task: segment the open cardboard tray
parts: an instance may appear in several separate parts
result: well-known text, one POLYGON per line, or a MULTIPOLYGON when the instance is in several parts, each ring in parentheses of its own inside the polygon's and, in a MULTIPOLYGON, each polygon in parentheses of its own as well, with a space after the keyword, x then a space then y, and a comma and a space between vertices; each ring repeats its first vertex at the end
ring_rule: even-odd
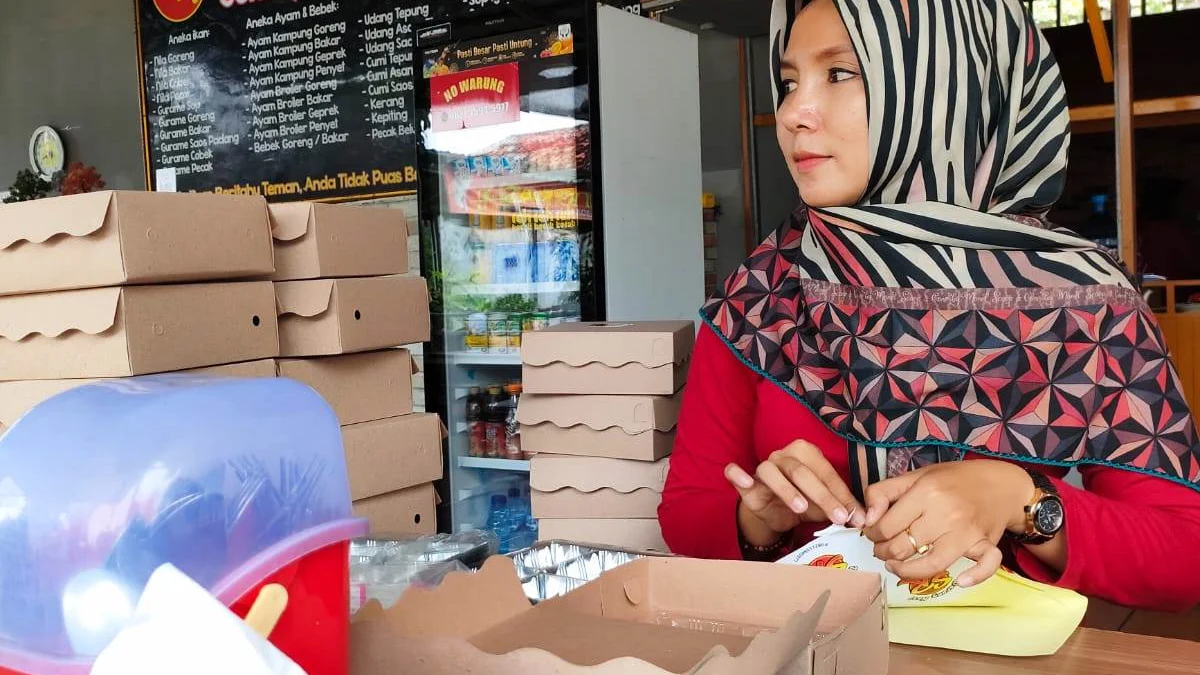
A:
POLYGON ((813 567, 647 556, 602 574, 598 579, 559 597, 533 604, 526 598, 513 559, 495 555, 476 573, 452 573, 435 589, 410 588, 390 610, 372 602, 355 616, 351 631, 351 675, 417 672, 427 675, 486 673, 490 675, 662 675, 673 673, 695 675, 783 674, 790 675, 886 675, 888 657, 887 618, 878 575, 813 567))

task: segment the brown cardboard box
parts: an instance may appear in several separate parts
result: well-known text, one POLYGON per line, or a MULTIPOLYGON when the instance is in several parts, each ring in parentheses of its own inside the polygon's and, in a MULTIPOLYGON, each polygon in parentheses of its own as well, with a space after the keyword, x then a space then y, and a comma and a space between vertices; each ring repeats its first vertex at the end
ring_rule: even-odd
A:
POLYGON ((371 535, 429 535, 437 533, 436 512, 437 496, 433 484, 427 484, 391 492, 353 502, 354 515, 369 520, 371 535))
POLYGON ((343 426, 407 415, 414 410, 412 377, 415 372, 415 364, 408 349, 387 349, 383 351, 305 359, 280 359, 278 367, 279 376, 303 382, 318 392, 333 408, 343 426))
POLYGON ((31 201, 0 206, 0 295, 57 290, 167 282, 222 280, 270 275, 273 270, 270 229, 265 199, 258 197, 208 194, 106 191, 31 201))
MULTIPOLYGON (((23 415, 38 404, 56 395, 75 388, 101 381, 102 378, 84 379, 28 380, 0 382, 0 435, 23 415)), ((276 376, 276 368, 274 360, 267 359, 251 362, 203 368, 180 372, 184 374, 209 375, 229 377, 255 378, 276 376)))
POLYGON ((409 273, 407 222, 401 209, 301 202, 274 204, 269 205, 272 231, 275 242, 275 273, 271 278, 278 281, 325 278, 379 276, 409 273))
POLYGON ((342 427, 344 447, 351 490, 351 498, 355 501, 438 480, 443 476, 443 455, 442 451, 443 427, 437 414, 414 414, 342 427))
POLYGON ((531 459, 530 479, 532 512, 536 518, 563 519, 594 519, 657 518, 657 511, 665 484, 669 463, 666 459, 657 462, 539 454, 531 459))
POLYGON ((568 323, 524 334, 522 343, 523 387, 525 392, 536 394, 648 394, 671 395, 683 386, 695 336, 694 323, 685 321, 664 322, 590 323, 568 323))
POLYGON ((542 518, 538 520, 539 529, 538 536, 539 540, 565 540, 602 546, 640 551, 671 552, 663 539, 657 517, 651 518, 542 518))
POLYGON ((279 316, 281 355, 287 357, 318 356, 360 352, 429 341, 430 334, 428 294, 425 279, 413 276, 388 276, 351 279, 325 279, 275 283, 279 316))
POLYGON ((671 454, 674 441, 674 430, 678 420, 681 395, 667 396, 607 396, 522 394, 518 408, 518 420, 521 424, 522 449, 531 454, 546 453, 656 461, 671 454))
POLYGON ((122 377, 278 357, 278 335, 271 282, 115 287, 15 296, 0 298, 0 380, 122 377))
POLYGON ((878 576, 844 570, 760 563, 663 558, 640 560, 607 572, 596 581, 563 596, 532 606, 525 598, 511 559, 493 556, 476 574, 452 573, 434 590, 411 588, 387 611, 374 601, 357 614, 351 627, 351 675, 377 675, 381 673, 420 673, 426 675, 485 673, 492 675, 771 675, 886 675, 888 668, 887 616, 878 576))

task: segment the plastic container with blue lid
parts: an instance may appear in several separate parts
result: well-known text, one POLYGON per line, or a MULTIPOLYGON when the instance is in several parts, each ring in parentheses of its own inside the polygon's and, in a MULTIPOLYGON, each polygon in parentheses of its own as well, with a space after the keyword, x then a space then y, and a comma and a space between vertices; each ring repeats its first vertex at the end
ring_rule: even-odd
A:
POLYGON ((161 564, 172 563, 230 606, 271 575, 311 553, 367 533, 366 521, 354 518, 338 421, 327 403, 310 388, 288 379, 240 379, 182 375, 163 375, 93 383, 65 392, 35 407, 0 437, 0 670, 43 675, 86 673, 92 660, 125 624, 150 574, 161 564))

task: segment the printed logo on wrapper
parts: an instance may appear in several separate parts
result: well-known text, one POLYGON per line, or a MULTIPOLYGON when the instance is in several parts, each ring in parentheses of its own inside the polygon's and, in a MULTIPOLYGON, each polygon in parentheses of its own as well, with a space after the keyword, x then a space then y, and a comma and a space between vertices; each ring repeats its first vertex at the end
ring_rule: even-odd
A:
POLYGON ((817 533, 816 538, 807 545, 778 561, 781 563, 878 573, 881 577, 890 607, 918 606, 928 604, 961 604, 966 596, 972 594, 976 588, 960 588, 953 582, 956 577, 975 563, 961 558, 951 568, 928 579, 903 579, 887 571, 883 562, 874 557, 873 544, 860 530, 833 526, 817 533))
POLYGON ((192 17, 198 10, 203 0, 154 0, 154 5, 160 14, 168 20, 177 23, 186 21, 192 17))

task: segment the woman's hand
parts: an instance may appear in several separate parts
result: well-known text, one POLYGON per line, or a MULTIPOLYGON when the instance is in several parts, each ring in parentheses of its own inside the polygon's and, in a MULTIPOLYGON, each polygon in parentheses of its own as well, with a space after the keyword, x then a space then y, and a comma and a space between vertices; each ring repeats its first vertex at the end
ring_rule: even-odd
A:
POLYGON ((875 554, 895 575, 908 579, 925 579, 945 570, 962 556, 977 562, 957 579, 958 585, 968 587, 984 581, 998 570, 1002 557, 997 545, 1005 530, 1020 531, 1024 529, 1024 509, 1034 493, 1033 482, 1023 469, 1011 463, 993 460, 968 460, 930 466, 870 485, 866 490, 867 518, 866 535, 875 543, 875 554))
POLYGON ((865 510, 859 506, 843 480, 817 447, 805 441, 796 441, 758 465, 753 477, 736 464, 729 464, 725 470, 726 477, 736 488, 741 498, 738 519, 743 535, 752 545, 767 546, 803 522, 828 522, 859 527, 865 523, 865 510))

